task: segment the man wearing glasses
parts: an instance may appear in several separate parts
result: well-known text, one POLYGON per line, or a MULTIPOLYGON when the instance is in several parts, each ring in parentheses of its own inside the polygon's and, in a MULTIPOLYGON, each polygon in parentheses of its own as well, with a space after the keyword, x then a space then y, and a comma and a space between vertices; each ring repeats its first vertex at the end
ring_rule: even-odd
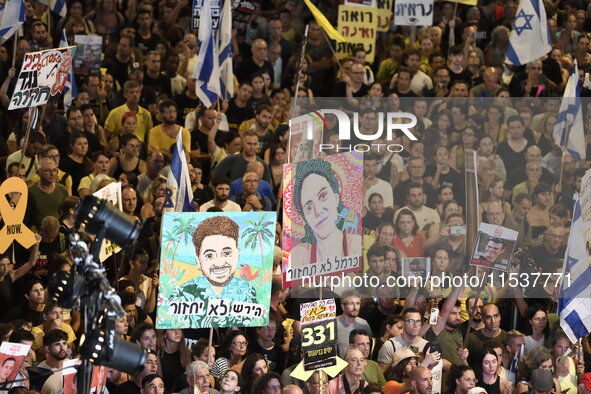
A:
POLYGON ((201 221, 194 231, 192 239, 195 246, 198 267, 203 273, 177 289, 170 298, 171 301, 198 301, 204 303, 204 313, 186 316, 190 321, 190 328, 211 327, 228 327, 245 325, 254 317, 254 313, 249 316, 234 315, 229 311, 223 315, 219 306, 216 310, 216 315, 208 315, 207 313, 214 310, 209 305, 211 300, 221 299, 245 303, 256 304, 256 291, 249 282, 235 275, 240 254, 238 247, 239 233, 239 225, 227 216, 214 216, 201 221))
MULTIPOLYGON (((384 372, 394 361, 394 355, 397 350, 407 348, 418 354, 424 354, 424 350, 428 342, 419 335, 422 327, 422 320, 421 313, 416 308, 408 308, 402 313, 403 327, 403 333, 400 335, 389 339, 381 348, 378 355, 378 363, 384 372)), ((438 354, 436 351, 434 354, 438 354)))
POLYGON ((341 315, 337 316, 337 337, 338 349, 340 357, 344 358, 345 353, 349 347, 349 337, 351 332, 356 329, 363 329, 371 336, 373 335, 368 322, 359 316, 361 304, 361 295, 355 290, 349 290, 344 292, 341 298, 341 305, 343 312, 341 315))

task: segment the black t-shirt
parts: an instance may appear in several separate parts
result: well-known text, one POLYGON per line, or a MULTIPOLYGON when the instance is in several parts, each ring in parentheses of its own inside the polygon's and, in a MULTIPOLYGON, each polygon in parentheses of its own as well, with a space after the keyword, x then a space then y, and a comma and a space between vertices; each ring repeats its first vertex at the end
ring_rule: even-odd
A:
POLYGON ((254 117, 254 113, 253 108, 247 105, 243 108, 237 106, 234 99, 230 99, 228 109, 226 112, 226 116, 229 124, 229 127, 237 130, 241 123, 246 120, 250 119, 254 117))
POLYGON ((257 73, 266 72, 270 75, 271 81, 273 83, 273 75, 274 77, 273 67, 269 61, 265 60, 262 67, 255 63, 252 57, 248 57, 239 63, 235 69, 234 73, 238 79, 240 83, 251 80, 252 76, 257 73))
POLYGON ((185 90, 182 94, 176 95, 174 99, 177 105, 177 123, 184 126, 186 116, 195 110, 196 107, 200 104, 200 100, 197 98, 193 99, 188 97, 185 90))
POLYGON ((376 230, 378 225, 382 222, 389 222, 393 223, 393 219, 394 213, 392 208, 385 208, 384 212, 381 217, 379 217, 370 211, 367 212, 365 216, 363 216, 362 224, 363 228, 371 231, 376 230))
POLYGON ((90 171, 86 167, 84 163, 78 163, 72 160, 69 156, 62 157, 59 168, 63 171, 69 173, 72 177, 72 191, 73 195, 78 195, 78 187, 81 179, 90 174, 90 171))
POLYGON ((151 88, 157 99, 161 98, 162 95, 166 95, 168 98, 172 98, 171 79, 167 76, 161 73, 159 74, 157 78, 151 78, 146 71, 144 74, 144 81, 143 79, 144 89, 147 85, 147 87, 151 88))
POLYGON ((285 356, 280 346, 276 343, 273 348, 268 350, 261 347, 258 341, 251 341, 248 346, 249 350, 249 354, 258 353, 264 356, 268 360, 269 364, 269 369, 277 373, 281 373, 285 367, 284 362, 285 356))
POLYGON ((181 363, 180 358, 180 352, 176 351, 175 353, 162 352, 161 363, 162 374, 165 385, 166 390, 170 392, 175 392, 176 381, 178 376, 184 374, 184 369, 181 363))
MULTIPOLYGON (((464 200, 464 179, 457 171, 452 168, 449 168, 449 172, 446 174, 440 174, 439 178, 439 182, 435 189, 438 189, 443 186, 447 186, 451 187, 454 193, 454 199, 458 201, 461 205, 464 200)), ((434 177, 436 170, 436 165, 432 164, 427 165, 424 177, 434 177)))
POLYGON ((116 81, 118 81, 121 86, 123 86, 125 82, 128 78, 128 68, 131 63, 131 59, 124 63, 119 61, 116 56, 114 56, 109 58, 105 61, 105 65, 109 73, 114 77, 116 81))
POLYGON ((132 379, 119 385, 114 393, 115 394, 141 394, 141 390, 132 379))
POLYGON ((532 248, 530 253, 536 267, 544 273, 555 273, 558 266, 562 266, 566 250, 565 246, 561 246, 555 254, 550 254, 543 245, 537 245, 532 248))
POLYGON ((497 148, 497 153, 501 159, 502 159, 506 169, 516 168, 521 166, 525 166, 526 162, 525 153, 527 149, 531 144, 528 140, 528 142, 523 150, 519 152, 514 151, 509 145, 507 141, 502 141, 497 148))
POLYGON ((143 38, 139 33, 135 35, 135 41, 136 45, 144 54, 149 51, 155 50, 157 45, 161 40, 160 36, 156 34, 152 33, 149 38, 143 38))
POLYGON ((461 80, 466 82, 471 85, 472 79, 472 74, 469 70, 465 69, 458 73, 453 72, 450 68, 449 70, 450 80, 450 85, 451 87, 451 83, 455 80, 461 80))
MULTIPOLYGON (((338 82, 335 87, 333 93, 333 97, 346 97, 346 83, 344 82, 338 82)), ((362 84, 360 88, 355 92, 352 93, 353 97, 363 97, 367 95, 369 91, 369 86, 365 84, 362 84)))
POLYGON ((199 149, 201 153, 209 154, 208 143, 208 135, 203 133, 198 129, 196 129, 191 132, 191 150, 199 149))

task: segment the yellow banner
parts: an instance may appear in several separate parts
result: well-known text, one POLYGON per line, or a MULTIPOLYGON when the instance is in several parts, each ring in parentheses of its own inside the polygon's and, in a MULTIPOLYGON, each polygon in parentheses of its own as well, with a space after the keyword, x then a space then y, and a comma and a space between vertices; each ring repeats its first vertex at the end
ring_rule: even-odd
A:
POLYGON ((377 34, 378 12, 377 7, 339 5, 338 20, 338 28, 339 32, 346 40, 346 42, 337 43, 336 48, 337 56, 340 58, 350 57, 355 49, 362 46, 366 53, 366 61, 369 63, 373 62, 375 57, 375 43, 377 34))
POLYGON ((338 42, 344 42, 345 38, 336 30, 326 18, 322 12, 309 0, 303 0, 308 7, 312 13, 317 23, 323 28, 330 38, 338 42))
POLYGON ((393 18, 393 11, 394 0, 377 0, 377 32, 389 31, 389 26, 393 18))

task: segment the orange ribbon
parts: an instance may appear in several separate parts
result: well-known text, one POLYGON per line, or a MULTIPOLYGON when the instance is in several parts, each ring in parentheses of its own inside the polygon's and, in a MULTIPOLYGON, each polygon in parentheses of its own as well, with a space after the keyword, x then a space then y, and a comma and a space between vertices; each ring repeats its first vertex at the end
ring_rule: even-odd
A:
POLYGON ((0 253, 4 253, 12 243, 14 241, 18 241, 24 248, 29 248, 36 243, 35 235, 29 228, 24 225, 23 221, 26 211, 28 196, 28 189, 24 180, 18 177, 10 177, 1 184, 0 189, 0 213, 4 222, 4 226, 0 231, 0 253), (11 206, 5 196, 10 193, 21 192, 21 196, 14 210, 11 206))

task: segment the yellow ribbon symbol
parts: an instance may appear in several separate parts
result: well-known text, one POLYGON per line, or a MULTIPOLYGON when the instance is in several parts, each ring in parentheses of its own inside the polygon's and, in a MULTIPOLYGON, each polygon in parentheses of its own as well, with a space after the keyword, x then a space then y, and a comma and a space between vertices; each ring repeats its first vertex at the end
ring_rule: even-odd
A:
POLYGON ((29 228, 24 225, 23 221, 26 211, 28 196, 28 189, 24 180, 18 177, 10 177, 1 184, 0 189, 0 213, 4 222, 4 226, 0 230, 0 253, 4 253, 12 243, 14 241, 18 241, 24 248, 29 248, 36 243, 35 235, 29 228), (14 210, 6 199, 6 195, 15 192, 21 193, 21 196, 14 210))

